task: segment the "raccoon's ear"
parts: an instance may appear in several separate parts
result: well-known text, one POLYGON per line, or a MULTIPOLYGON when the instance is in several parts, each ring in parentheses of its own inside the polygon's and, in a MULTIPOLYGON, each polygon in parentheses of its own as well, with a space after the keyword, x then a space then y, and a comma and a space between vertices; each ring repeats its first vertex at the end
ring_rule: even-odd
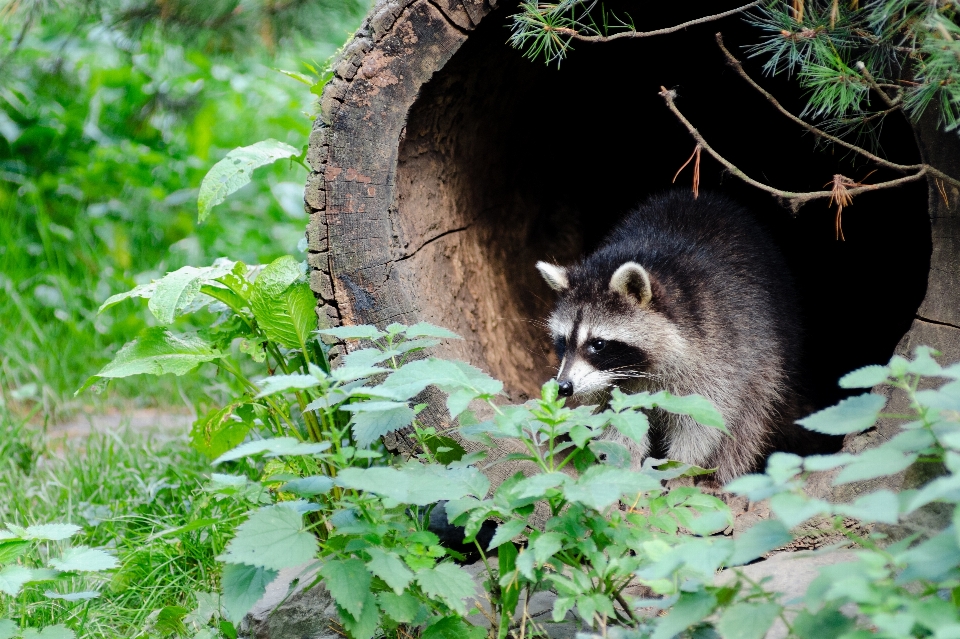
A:
POLYGON ((536 263, 536 267, 547 284, 554 290, 560 292, 567 290, 569 287, 569 280, 566 268, 558 266, 541 261, 536 263))
POLYGON ((637 303, 642 307, 648 305, 652 297, 652 289, 649 275, 641 265, 631 261, 623 264, 612 275, 609 285, 610 290, 625 296, 637 303))

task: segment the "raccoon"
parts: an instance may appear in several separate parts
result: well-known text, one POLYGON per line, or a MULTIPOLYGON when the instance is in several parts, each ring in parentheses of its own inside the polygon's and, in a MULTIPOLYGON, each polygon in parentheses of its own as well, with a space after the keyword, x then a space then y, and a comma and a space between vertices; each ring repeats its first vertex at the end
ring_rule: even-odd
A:
POLYGON ((778 435, 792 424, 797 404, 796 380, 801 329, 795 291, 783 258, 768 235, 745 210, 719 194, 702 193, 698 198, 677 191, 651 197, 616 226, 597 251, 569 268, 538 261, 536 268, 559 297, 548 324, 561 363, 557 375, 560 394, 585 404, 604 403, 613 387, 629 393, 666 390, 676 395, 699 394, 710 400, 723 416, 732 437, 685 417, 652 410, 650 432, 642 446, 617 436, 632 451, 635 468, 650 454, 717 470, 711 480, 720 484, 756 469, 775 444, 778 435))

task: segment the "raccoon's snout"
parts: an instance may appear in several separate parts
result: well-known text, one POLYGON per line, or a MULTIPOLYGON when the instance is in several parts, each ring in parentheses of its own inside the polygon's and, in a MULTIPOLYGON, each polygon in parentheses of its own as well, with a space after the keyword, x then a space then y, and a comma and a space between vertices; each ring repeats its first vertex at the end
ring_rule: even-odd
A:
POLYGON ((568 397, 572 396, 573 392, 573 384, 570 380, 566 380, 559 383, 559 387, 558 394, 561 397, 568 397))

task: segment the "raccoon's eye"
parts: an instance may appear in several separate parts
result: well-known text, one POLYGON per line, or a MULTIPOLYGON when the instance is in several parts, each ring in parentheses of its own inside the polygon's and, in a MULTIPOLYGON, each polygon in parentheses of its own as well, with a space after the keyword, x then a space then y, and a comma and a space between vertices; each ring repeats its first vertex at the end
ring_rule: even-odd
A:
POLYGON ((606 345, 606 341, 601 339, 592 339, 588 344, 588 350, 592 353, 597 353, 603 350, 606 345))

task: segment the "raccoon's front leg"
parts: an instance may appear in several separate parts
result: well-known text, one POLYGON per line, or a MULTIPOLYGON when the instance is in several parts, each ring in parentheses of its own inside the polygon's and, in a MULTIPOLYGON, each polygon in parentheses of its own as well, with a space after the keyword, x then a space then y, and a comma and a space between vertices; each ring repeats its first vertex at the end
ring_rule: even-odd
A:
POLYGON ((667 444, 666 450, 668 458, 674 460, 707 468, 717 465, 718 469, 718 480, 725 481, 720 475, 720 468, 723 464, 723 459, 717 459, 717 454, 721 449, 725 435, 719 430, 699 424, 689 416, 682 415, 671 415, 665 429, 667 444))

